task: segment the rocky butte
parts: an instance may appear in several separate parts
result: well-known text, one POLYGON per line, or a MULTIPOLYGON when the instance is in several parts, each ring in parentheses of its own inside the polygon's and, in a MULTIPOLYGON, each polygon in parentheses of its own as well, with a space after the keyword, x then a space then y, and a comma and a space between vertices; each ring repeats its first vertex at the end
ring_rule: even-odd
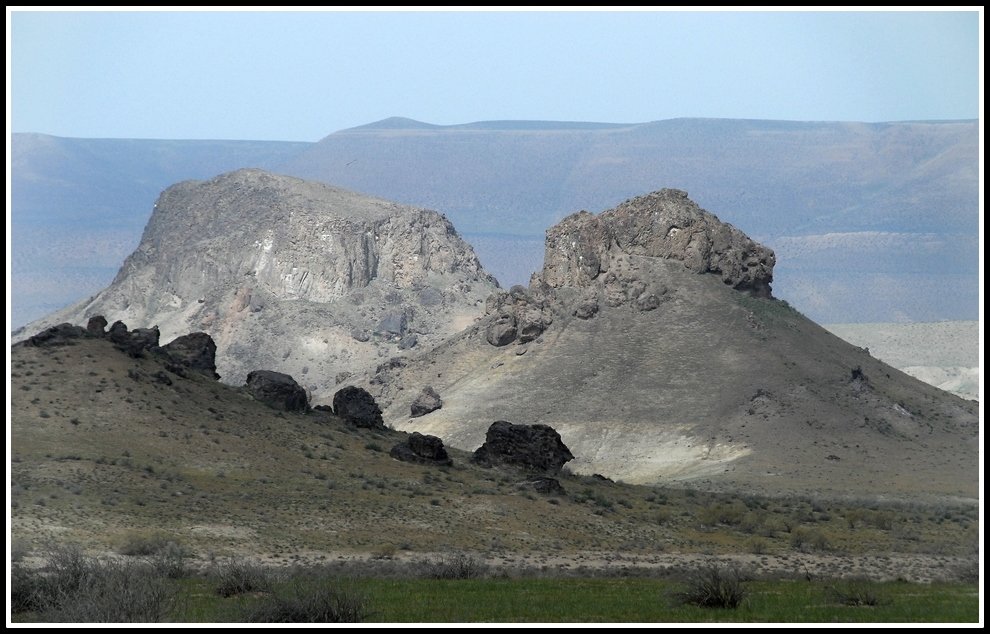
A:
POLYGON ((584 211, 571 215, 547 231, 544 265, 528 284, 493 293, 486 301, 486 317, 431 351, 383 365, 365 383, 383 405, 386 424, 442 438, 448 444, 471 451, 481 445, 492 421, 550 425, 575 456, 568 468, 638 483, 692 483, 698 486, 785 493, 809 490, 841 495, 872 493, 976 497, 978 478, 978 406, 920 382, 844 342, 771 295, 775 254, 692 202, 684 191, 666 189, 627 201, 596 216, 584 211), (443 408, 412 418, 410 404, 427 385, 442 398, 443 408))
POLYGON ((347 376, 375 367, 381 360, 428 348, 469 325, 484 313, 483 301, 498 285, 482 268, 471 247, 460 238, 449 221, 436 211, 405 206, 324 185, 246 168, 205 181, 186 181, 163 191, 137 248, 126 260, 112 284, 96 296, 21 329, 15 340, 61 322, 82 323, 95 314, 136 326, 158 326, 163 343, 192 330, 208 333, 216 343, 217 370, 225 382, 241 386, 250 371, 265 369, 289 374, 314 394, 332 395, 347 376))

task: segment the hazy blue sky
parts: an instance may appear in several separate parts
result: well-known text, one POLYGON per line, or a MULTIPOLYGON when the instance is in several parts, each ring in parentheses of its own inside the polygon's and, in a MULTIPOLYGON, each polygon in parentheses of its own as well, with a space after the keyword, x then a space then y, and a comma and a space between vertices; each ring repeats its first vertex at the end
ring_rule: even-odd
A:
POLYGON ((498 119, 534 119, 639 122, 678 117, 705 117, 872 121, 977 118, 979 110, 979 13, 45 13, 9 13, 9 130, 81 137, 101 137, 317 140, 334 131, 396 115, 442 124, 498 119))

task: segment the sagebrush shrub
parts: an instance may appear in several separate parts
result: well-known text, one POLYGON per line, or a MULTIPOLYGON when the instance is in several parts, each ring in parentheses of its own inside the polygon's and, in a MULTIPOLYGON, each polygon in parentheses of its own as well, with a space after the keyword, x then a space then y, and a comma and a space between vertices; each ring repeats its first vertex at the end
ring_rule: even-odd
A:
POLYGON ((684 603, 709 608, 737 609, 747 595, 737 570, 725 571, 718 564, 713 564, 698 572, 689 580, 687 589, 680 593, 679 598, 684 603))
POLYGON ((456 553, 437 557, 424 562, 424 572, 426 577, 436 579, 468 579, 484 577, 489 573, 489 566, 477 558, 461 553, 456 553))
POLYGON ((277 578, 273 571, 265 567, 255 563, 231 559, 215 566, 210 573, 210 578, 213 583, 215 592, 222 597, 228 597, 251 592, 267 592, 271 590, 277 578))
POLYGON ((364 597, 344 589, 327 577, 303 574, 294 577, 287 581, 274 585, 268 595, 245 608, 244 621, 255 623, 357 623, 364 619, 368 613, 364 597))
POLYGON ((872 607, 884 604, 886 600, 879 591, 876 584, 866 579, 853 579, 839 582, 829 587, 828 592, 829 598, 834 602, 849 606, 868 606, 872 607))
POLYGON ((48 545, 45 552, 45 563, 40 569, 30 570, 19 565, 12 567, 11 594, 12 612, 37 611, 40 621, 76 623, 101 622, 141 623, 162 621, 171 609, 174 595, 173 589, 164 577, 147 564, 98 559, 85 556, 79 547, 74 545, 48 545))

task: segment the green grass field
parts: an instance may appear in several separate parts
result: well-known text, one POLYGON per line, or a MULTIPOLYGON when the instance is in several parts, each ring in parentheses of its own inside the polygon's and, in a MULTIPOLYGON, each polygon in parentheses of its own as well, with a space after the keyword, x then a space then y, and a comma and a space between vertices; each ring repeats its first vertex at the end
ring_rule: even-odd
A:
MULTIPOLYGON (((361 579, 341 583, 344 588, 363 597, 369 612, 365 622, 437 623, 480 622, 611 622, 618 623, 707 622, 858 623, 881 622, 973 623, 978 621, 979 599, 976 585, 953 584, 867 583, 868 592, 878 599, 880 606, 849 606, 837 601, 830 589, 835 582, 777 581, 752 581, 744 584, 748 596, 737 610, 683 606, 675 597, 684 584, 653 579, 482 579, 454 580, 408 579, 361 579)), ((207 584, 199 580, 184 581, 174 617, 181 621, 237 621, 239 611, 258 596, 223 599, 211 593, 207 584)))
POLYGON ((462 554, 391 567, 368 561, 346 572, 328 565, 273 568, 246 560, 220 560, 199 573, 185 567, 182 552, 171 543, 155 554, 117 558, 89 558, 76 546, 51 547, 43 567, 29 567, 17 560, 11 570, 10 605, 17 622, 378 622, 382 623, 587 622, 637 623, 666 622, 852 622, 971 623, 979 620, 980 595, 977 583, 913 583, 905 581, 871 581, 864 578, 753 578, 735 567, 713 562, 694 566, 669 577, 545 576, 491 567, 477 558, 462 554))

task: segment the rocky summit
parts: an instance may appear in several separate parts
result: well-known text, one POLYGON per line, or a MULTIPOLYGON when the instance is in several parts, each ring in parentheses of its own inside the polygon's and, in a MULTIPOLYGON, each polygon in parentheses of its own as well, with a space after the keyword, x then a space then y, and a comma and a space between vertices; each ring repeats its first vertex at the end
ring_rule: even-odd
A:
POLYGON ((382 364, 365 382, 383 407, 385 421, 400 429, 438 436, 448 445, 472 451, 482 445, 493 420, 552 426, 575 457, 567 466, 577 472, 648 484, 679 482, 706 487, 786 493, 811 490, 844 496, 884 491, 890 494, 977 497, 978 405, 928 386, 870 356, 868 350, 845 343, 771 295, 775 254, 691 201, 685 192, 667 189, 632 199, 600 214, 577 212, 547 231, 544 267, 524 286, 497 291, 487 298, 485 318, 431 351, 401 362, 382 364), (443 408, 412 418, 410 407, 425 384, 443 395, 443 408))
POLYGON ((599 215, 583 211, 567 217, 547 232, 544 266, 536 281, 552 288, 599 286, 613 305, 627 300, 652 305, 646 298, 665 294, 665 288, 648 288, 648 282, 654 281, 636 273, 636 260, 642 258, 664 259, 682 262, 685 268, 696 273, 714 273, 734 289, 747 291, 758 297, 770 297, 775 259, 773 251, 753 241, 742 232, 702 209, 681 190, 666 189, 633 199, 599 215))
POLYGON ((216 343, 217 370, 224 382, 242 386, 249 372, 263 368, 292 375, 311 393, 332 395, 337 387, 335 378, 375 367, 383 359, 417 352, 468 326, 483 313, 483 301, 498 285, 482 268, 471 247, 460 238, 449 221, 438 212, 406 206, 299 179, 246 168, 205 181, 186 181, 162 192, 138 248, 127 258, 113 283, 96 296, 23 329, 25 336, 61 322, 84 324, 95 314, 137 325, 156 326, 164 343, 192 330, 208 333, 216 343))

